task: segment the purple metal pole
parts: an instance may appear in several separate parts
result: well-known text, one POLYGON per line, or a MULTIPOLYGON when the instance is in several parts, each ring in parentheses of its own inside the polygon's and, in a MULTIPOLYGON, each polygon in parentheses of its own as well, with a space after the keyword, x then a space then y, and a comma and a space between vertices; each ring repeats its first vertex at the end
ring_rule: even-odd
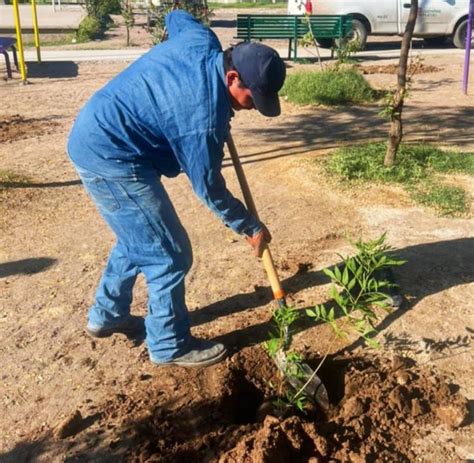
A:
POLYGON ((469 76, 470 58, 471 46, 472 30, 472 26, 474 10, 474 0, 470 0, 469 9, 468 21, 467 25, 466 38, 466 46, 463 77, 463 90, 464 94, 467 94, 469 76))

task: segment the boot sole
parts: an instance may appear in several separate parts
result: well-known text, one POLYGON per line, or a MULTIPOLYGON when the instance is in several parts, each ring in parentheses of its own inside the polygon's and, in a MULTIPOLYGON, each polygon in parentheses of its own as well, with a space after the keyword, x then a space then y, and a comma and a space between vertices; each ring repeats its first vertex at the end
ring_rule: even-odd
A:
POLYGON ((140 335, 143 331, 143 327, 134 326, 129 328, 115 328, 96 330, 92 330, 86 327, 86 331, 91 337, 98 338, 104 338, 112 336, 114 334, 135 335, 140 335))
POLYGON ((215 357, 199 362, 174 361, 165 362, 161 363, 152 361, 155 365, 160 366, 167 367, 178 366, 190 368, 206 367, 217 363, 223 360, 227 355, 227 350, 225 350, 215 357))

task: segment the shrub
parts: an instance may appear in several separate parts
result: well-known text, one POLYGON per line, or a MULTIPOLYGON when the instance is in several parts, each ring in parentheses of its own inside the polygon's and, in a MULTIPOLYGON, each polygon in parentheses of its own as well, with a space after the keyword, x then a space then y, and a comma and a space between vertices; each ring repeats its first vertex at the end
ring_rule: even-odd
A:
POLYGON ((76 36, 76 40, 79 42, 84 42, 96 39, 102 37, 105 30, 112 26, 114 23, 110 15, 111 14, 119 14, 121 11, 121 7, 120 0, 85 0, 85 6, 87 15, 80 23, 76 36))
POLYGON ((76 34, 76 40, 79 42, 85 42, 89 41, 94 40, 103 36, 104 26, 98 18, 91 16, 87 16, 80 22, 78 30, 76 34))
POLYGON ((121 14, 121 7, 120 0, 85 0, 85 5, 87 16, 91 16, 100 19, 111 14, 121 14))
POLYGON ((103 16, 107 16, 113 14, 121 14, 122 9, 121 2, 120 0, 100 0, 100 3, 99 14, 103 16))
MULTIPOLYGON (((174 10, 177 4, 164 1, 157 5, 150 3, 148 15, 148 25, 147 30, 151 36, 153 44, 157 44, 166 39, 165 28, 165 16, 173 10, 174 10)), ((213 14, 206 4, 197 3, 192 0, 185 0, 179 4, 179 9, 183 10, 191 14, 200 22, 206 26, 210 26, 210 19, 213 14)))
POLYGON ((355 104, 372 101, 377 97, 377 93, 354 67, 329 69, 320 72, 302 71, 289 75, 281 91, 281 95, 291 102, 298 104, 317 104, 332 105, 355 104))

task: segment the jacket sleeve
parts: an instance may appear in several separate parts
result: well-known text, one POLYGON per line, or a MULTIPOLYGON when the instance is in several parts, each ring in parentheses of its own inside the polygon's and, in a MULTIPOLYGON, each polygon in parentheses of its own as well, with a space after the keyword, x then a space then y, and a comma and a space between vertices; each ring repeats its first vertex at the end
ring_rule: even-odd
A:
POLYGON ((261 230, 260 222, 248 211, 243 204, 230 193, 221 172, 223 155, 223 143, 214 130, 198 133, 188 134, 172 141, 172 146, 179 163, 191 182, 194 191, 204 204, 220 218, 223 222, 237 233, 252 236, 261 230))

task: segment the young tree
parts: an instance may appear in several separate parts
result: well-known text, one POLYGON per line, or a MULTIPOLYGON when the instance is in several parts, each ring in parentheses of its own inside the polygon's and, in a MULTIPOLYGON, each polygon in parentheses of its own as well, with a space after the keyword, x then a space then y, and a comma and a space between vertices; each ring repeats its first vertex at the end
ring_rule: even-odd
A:
POLYGON ((132 4, 131 4, 130 0, 124 0, 122 6, 122 15, 126 29, 126 46, 129 47, 130 45, 130 30, 134 27, 135 21, 132 4))
POLYGON ((412 38, 418 14, 418 0, 411 0, 411 5, 408 19, 402 41, 398 72, 397 88, 393 95, 390 111, 390 126, 387 150, 384 161, 384 166, 392 166, 395 162, 399 146, 402 140, 403 135, 402 114, 404 102, 404 98, 406 94, 407 70, 408 57, 412 38))

